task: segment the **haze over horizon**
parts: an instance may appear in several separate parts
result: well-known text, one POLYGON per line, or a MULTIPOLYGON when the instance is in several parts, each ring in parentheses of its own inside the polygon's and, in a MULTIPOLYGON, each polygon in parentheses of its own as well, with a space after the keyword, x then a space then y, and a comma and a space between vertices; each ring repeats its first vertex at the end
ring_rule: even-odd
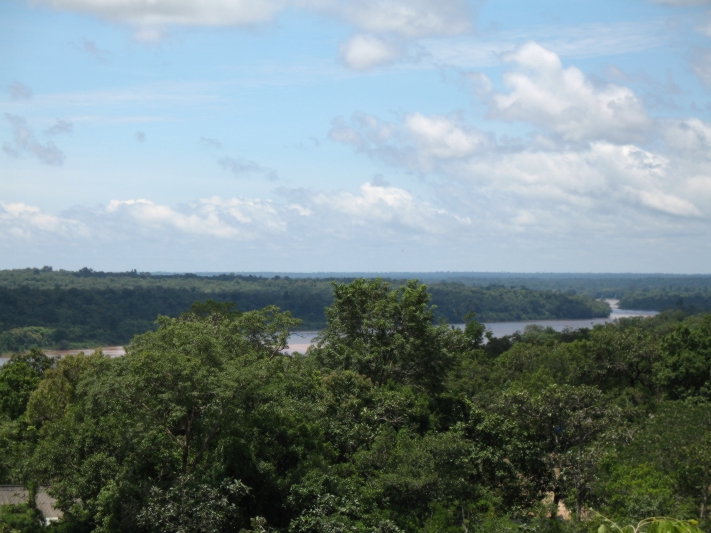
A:
POLYGON ((711 273, 711 0, 631 0, 624 2, 413 0, 268 0, 249 2, 162 0, 8 0, 0 5, 0 269, 49 266, 53 268, 190 272, 306 272, 711 273))

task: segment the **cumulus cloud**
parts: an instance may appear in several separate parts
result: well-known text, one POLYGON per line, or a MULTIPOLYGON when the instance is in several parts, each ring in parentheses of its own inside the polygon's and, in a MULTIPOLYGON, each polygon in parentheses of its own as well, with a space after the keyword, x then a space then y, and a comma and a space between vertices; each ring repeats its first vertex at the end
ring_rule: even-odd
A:
MULTIPOLYGON (((500 145, 492 134, 475 129, 449 117, 415 114, 407 115, 400 124, 383 125, 374 117, 359 115, 349 125, 342 121, 334 126, 331 138, 349 144, 383 161, 418 172, 429 173, 458 181, 468 186, 515 196, 518 202, 539 202, 596 212, 605 211, 615 205, 639 206, 670 215, 685 217, 699 217, 704 215, 695 204, 696 196, 685 194, 683 174, 678 176, 680 162, 630 144, 596 141, 583 145, 562 145, 543 138, 513 149, 500 145)), ((711 127, 697 119, 681 122, 670 121, 665 127, 669 138, 689 150, 697 149, 701 155, 708 153, 707 136, 711 127)))
POLYGON ((183 234, 198 236, 202 235, 224 239, 239 239, 252 238, 262 233, 282 232, 285 226, 274 207, 268 202, 259 200, 238 198, 226 199, 214 197, 185 206, 178 210, 143 199, 118 201, 112 200, 106 209, 106 213, 129 217, 139 227, 155 230, 174 230, 183 234))
POLYGON ((669 148, 677 152, 695 153, 697 156, 705 158, 711 157, 711 125, 697 118, 688 118, 688 119, 660 121, 660 129, 669 148))
POLYGON ((224 157, 217 162, 224 168, 240 178, 256 176, 260 176, 268 180, 274 181, 278 179, 278 175, 275 170, 263 167, 253 161, 233 158, 229 157, 224 157))
POLYGON ((350 241, 378 239, 381 234, 386 240, 406 235, 414 236, 441 235, 448 231, 467 228, 472 224, 470 219, 418 199, 411 192, 389 185, 380 179, 370 183, 364 183, 357 192, 341 191, 321 191, 283 188, 279 190, 280 200, 275 201, 240 197, 231 198, 211 197, 176 206, 171 206, 144 199, 112 200, 103 208, 73 208, 68 216, 58 216, 43 211, 37 207, 20 203, 0 203, 0 233, 6 237, 30 239, 45 236, 58 236, 108 242, 147 239, 154 241, 169 242, 173 240, 203 242, 208 238, 217 242, 245 242, 249 241, 288 242, 303 235, 309 239, 334 236, 350 241))
POLYGON ((652 123, 641 101, 629 88, 610 84, 597 88, 577 67, 564 68, 558 55, 532 41, 503 57, 506 62, 514 64, 515 69, 504 73, 503 81, 510 92, 493 94, 489 102, 489 117, 502 120, 527 122, 559 135, 566 141, 578 141, 604 139, 622 143, 642 139, 652 123))
POLYGON ((482 76, 475 77, 474 97, 482 98, 489 107, 489 121, 517 121, 533 129, 521 139, 498 136, 470 124, 460 115, 429 115, 415 111, 389 122, 359 111, 348 120, 338 116, 332 123, 329 137, 383 162, 429 178, 442 206, 453 207, 460 217, 475 213, 497 223, 497 231, 551 231, 562 228, 619 231, 634 225, 647 232, 676 231, 683 221, 704 221, 711 213, 711 161, 711 124, 695 118, 650 118, 636 95, 626 86, 594 84, 574 66, 564 67, 556 54, 530 42, 504 58, 513 66, 502 76, 508 91, 495 91, 492 81, 482 76))
POLYGON ((622 207, 642 206, 662 214, 686 217, 699 217, 704 215, 693 202, 680 196, 683 192, 683 182, 679 183, 670 179, 672 170, 669 161, 665 158, 632 145, 619 145, 597 141, 584 150, 543 151, 530 149, 498 159, 474 159, 459 167, 449 169, 458 179, 496 188, 514 194, 524 203, 532 202, 584 210, 591 214, 598 214, 610 210, 618 210, 622 207))
POLYGON ((435 115, 429 116, 419 113, 407 114, 400 124, 384 122, 373 116, 363 113, 355 113, 347 123, 342 117, 335 118, 328 136, 332 139, 353 146, 361 151, 388 162, 403 165, 419 172, 432 172, 440 160, 461 159, 479 153, 487 153, 498 149, 494 136, 466 124, 460 118, 435 115))
POLYGON ((447 210, 433 207, 425 202, 419 201, 408 191, 395 187, 373 183, 366 183, 361 186, 358 195, 349 192, 327 193, 320 193, 311 200, 316 211, 326 209, 337 215, 349 225, 377 224, 381 231, 397 229, 425 233, 439 234, 456 228, 471 225, 471 220, 467 217, 463 217, 449 213, 447 210))
POLYGON ((41 162, 48 165, 61 166, 64 162, 65 158, 65 154, 51 142, 43 144, 37 141, 24 118, 6 113, 5 116, 12 127, 14 132, 14 138, 12 142, 3 144, 3 151, 8 155, 15 158, 19 157, 24 153, 28 154, 35 157, 41 162))
POLYGON ((22 203, 7 203, 0 201, 0 239, 20 238, 27 239, 37 236, 57 236, 87 238, 90 234, 86 225, 80 221, 57 216, 43 211, 38 207, 22 203))
POLYGON ((7 87, 8 93, 12 100, 18 100, 29 99, 32 97, 33 93, 32 89, 28 86, 20 82, 16 81, 11 84, 7 87))
POLYGON ((395 43, 373 35, 367 34, 356 34, 340 45, 340 56, 343 63, 349 68, 356 70, 367 70, 382 65, 391 63, 406 54, 402 46, 395 43))

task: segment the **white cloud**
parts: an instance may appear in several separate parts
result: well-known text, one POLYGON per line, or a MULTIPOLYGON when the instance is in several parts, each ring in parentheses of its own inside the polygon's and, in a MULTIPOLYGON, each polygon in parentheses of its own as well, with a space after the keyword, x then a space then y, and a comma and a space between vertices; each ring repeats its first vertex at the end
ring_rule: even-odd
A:
POLYGON ((392 62, 404 55, 402 47, 397 45, 393 42, 370 34, 356 34, 340 45, 340 56, 343 63, 349 68, 355 70, 366 70, 392 62))
POLYGON ((355 113, 348 124, 341 116, 333 121, 329 136, 333 140, 354 146, 360 151, 393 164, 401 165, 418 172, 433 172, 441 160, 462 159, 477 154, 487 153, 498 149, 494 136, 463 123, 461 119, 437 115, 429 116, 418 113, 406 115, 401 125, 384 122, 373 116, 362 113, 355 113))
POLYGON ((156 204, 148 200, 142 199, 120 201, 112 200, 106 209, 106 213, 116 215, 127 216, 140 227, 152 229, 174 230, 181 234, 231 239, 252 239, 261 234, 285 231, 285 224, 274 207, 268 202, 259 200, 238 198, 224 199, 215 197, 201 200, 177 210, 165 205, 156 204))
POLYGON ((366 113, 355 113, 349 122, 340 117, 333 122, 329 137, 392 165, 457 184, 456 193, 443 193, 450 187, 437 184, 442 205, 462 205, 456 212, 468 214, 474 209, 497 221, 501 232, 509 220, 508 230, 535 226, 538 231, 587 226, 593 230, 604 218, 608 227, 620 230, 630 223, 646 225, 649 231, 678 226, 674 220, 704 219, 711 211, 711 198, 695 176, 711 175, 711 125, 697 119, 650 119, 633 92, 623 86, 595 86, 575 67, 563 68, 558 55, 530 43, 508 58, 516 67, 503 75, 511 90, 507 93, 494 93, 487 82, 479 93, 490 103, 492 119, 518 120, 544 130, 545 134, 533 132, 527 141, 511 139, 497 141, 494 135, 466 123, 462 117, 410 113, 397 122, 386 122, 366 113), (644 128, 655 130, 654 149, 644 148, 644 128), (466 194, 495 200, 471 203, 466 194), (605 218, 618 212, 618 218, 605 218))
POLYGON ((112 200, 105 207, 93 209, 74 207, 64 217, 48 213, 37 207, 21 203, 0 203, 0 241, 21 238, 29 242, 45 242, 60 235, 64 244, 81 242, 82 246, 115 243, 154 243, 161 246, 188 242, 192 246, 228 246, 228 242, 281 247, 316 239, 339 239, 342 243, 385 242, 407 238, 439 236, 470 226, 471 219, 421 201, 408 191, 388 185, 364 183, 357 192, 339 191, 326 192, 300 189, 280 189, 281 201, 271 201, 254 198, 205 198, 183 205, 171 206, 144 199, 112 200))
POLYGON ((58 216, 42 211, 40 208, 23 203, 7 203, 0 201, 0 238, 30 238, 36 235, 53 236, 77 237, 84 238, 90 235, 86 225, 79 221, 58 216))
POLYGON ((386 231, 398 228, 402 230, 438 234, 472 223, 469 218, 456 216, 443 209, 437 209, 426 203, 416 200, 410 192, 396 187, 365 183, 360 188, 360 194, 342 192, 329 194, 323 193, 316 195, 313 199, 313 203, 316 208, 326 208, 334 214, 345 215, 347 225, 373 224, 379 227, 379 231, 386 231))
POLYGON ((248 0, 202 0, 198 1, 170 0, 149 1, 143 0, 33 0, 32 3, 46 5, 55 9, 90 13, 112 21, 132 24, 143 27, 174 25, 202 26, 250 25, 269 21, 291 2, 281 0, 261 0, 257 2, 248 0))
POLYGON ((413 38, 435 35, 455 35, 467 32, 471 29, 472 11, 465 0, 354 0, 356 1, 321 2, 322 6, 332 4, 327 10, 337 13, 357 27, 371 32, 396 34, 404 37, 413 38))
POLYGON ((472 29, 472 10, 467 0, 229 0, 202 0, 198 1, 172 0, 149 1, 143 0, 29 0, 34 4, 46 5, 55 9, 90 13, 105 19, 134 26, 136 39, 146 42, 158 42, 165 36, 165 28, 172 26, 252 26, 269 22, 288 9, 298 9, 344 20, 359 30, 381 35, 393 35, 408 39, 437 35, 456 35, 472 29))
POLYGON ((629 88, 610 84, 597 88, 577 67, 564 68, 558 55, 533 42, 529 42, 513 52, 504 56, 504 61, 515 64, 515 69, 504 74, 503 81, 510 92, 493 94, 490 101, 490 117, 507 121, 525 121, 559 135, 566 141, 577 141, 603 139, 622 143, 642 139, 652 123, 644 108, 643 104, 629 88))
POLYGON ((702 157, 711 157, 711 125, 697 118, 690 118, 686 119, 659 121, 660 129, 669 148, 678 152, 695 152, 702 157))
POLYGON ((428 117, 420 113, 415 113, 404 117, 404 128, 412 137, 419 153, 428 158, 432 157, 445 159, 462 158, 486 151, 496 147, 493 137, 477 129, 468 127, 460 122, 455 121, 447 117, 437 116, 428 117))
POLYGON ((699 217, 704 215, 690 199, 685 198, 684 181, 673 179, 669 160, 660 156, 631 145, 619 145, 603 142, 596 142, 583 151, 566 150, 553 152, 530 149, 496 158, 473 158, 463 165, 446 167, 451 176, 457 179, 513 194, 525 205, 531 203, 581 210, 575 215, 585 217, 609 210, 617 211, 640 205, 660 213, 683 217, 699 217))

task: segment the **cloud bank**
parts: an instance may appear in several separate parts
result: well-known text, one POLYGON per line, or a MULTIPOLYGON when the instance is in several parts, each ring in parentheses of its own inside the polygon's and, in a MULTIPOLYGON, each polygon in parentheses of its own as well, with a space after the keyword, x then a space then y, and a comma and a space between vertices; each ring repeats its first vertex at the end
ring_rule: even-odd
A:
POLYGON ((603 234, 618 232, 646 238, 661 238, 675 234, 682 228, 708 228, 708 218, 711 213, 711 125, 697 118, 652 118, 641 100, 628 86, 594 83, 574 66, 564 67, 558 55, 531 41, 503 58, 508 66, 501 79, 504 90, 494 90, 496 84, 481 74, 473 75, 472 96, 486 104, 490 123, 518 123, 530 131, 519 139, 496 135, 464 120, 460 115, 436 115, 412 112, 390 122, 358 111, 349 120, 339 117, 333 121, 329 137, 386 164, 426 177, 444 206, 456 208, 464 217, 483 210, 489 219, 500 220, 497 231, 566 232, 591 231, 603 234))

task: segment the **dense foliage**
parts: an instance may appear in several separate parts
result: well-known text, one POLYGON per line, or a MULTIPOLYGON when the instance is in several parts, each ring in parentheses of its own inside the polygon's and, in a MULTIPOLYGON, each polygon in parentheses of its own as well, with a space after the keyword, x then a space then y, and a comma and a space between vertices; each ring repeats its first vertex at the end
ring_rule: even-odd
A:
MULTIPOLYGON (((199 277, 193 274, 165 276, 131 273, 120 274, 96 272, 86 269, 76 272, 26 269, 0 272, 0 353, 19 351, 35 347, 85 347, 89 345, 115 345, 127 343, 134 335, 155 329, 155 317, 159 315, 177 317, 195 301, 208 299, 225 302, 234 302, 240 311, 259 310, 269 305, 277 305, 301 320, 300 327, 306 329, 321 329, 327 324, 323 309, 333 302, 332 279, 293 279, 230 275, 199 277)), ((500 286, 482 287, 465 286, 460 283, 439 283, 429 287, 436 307, 434 318, 460 324, 469 312, 476 311, 481 321, 528 320, 607 317, 610 311, 608 304, 587 297, 548 291, 535 291, 500 286)), ((393 286, 402 286, 406 281, 399 281, 393 286)))
MULTIPOLYGON (((711 464, 711 317, 688 317, 678 312, 647 319, 627 319, 588 330, 558 332, 537 326, 505 339, 485 338, 482 325, 470 319, 463 330, 436 324, 426 288, 413 280, 394 289, 380 279, 337 285, 324 332, 306 355, 282 355, 289 334, 300 321, 272 306, 244 313, 216 300, 198 304, 177 318, 160 317, 157 330, 134 337, 123 358, 79 354, 52 361, 38 352, 15 356, 0 371, 0 483, 50 485, 65 518, 49 529, 70 532, 456 532, 604 532, 652 516, 667 515, 679 520, 648 520, 623 532, 692 533, 691 519, 707 528, 711 464), (571 521, 556 520, 559 514, 572 513, 571 521)), ((0 511, 0 528, 11 527, 11 514, 31 516, 25 507, 0 511)))
POLYGON ((711 312, 711 289, 707 288, 703 289, 697 289, 687 288, 683 289, 663 288, 665 289, 645 290, 647 291, 636 290, 627 292, 622 300, 620 301, 620 305, 627 309, 642 309, 657 310, 678 309, 683 310, 688 313, 711 312))

